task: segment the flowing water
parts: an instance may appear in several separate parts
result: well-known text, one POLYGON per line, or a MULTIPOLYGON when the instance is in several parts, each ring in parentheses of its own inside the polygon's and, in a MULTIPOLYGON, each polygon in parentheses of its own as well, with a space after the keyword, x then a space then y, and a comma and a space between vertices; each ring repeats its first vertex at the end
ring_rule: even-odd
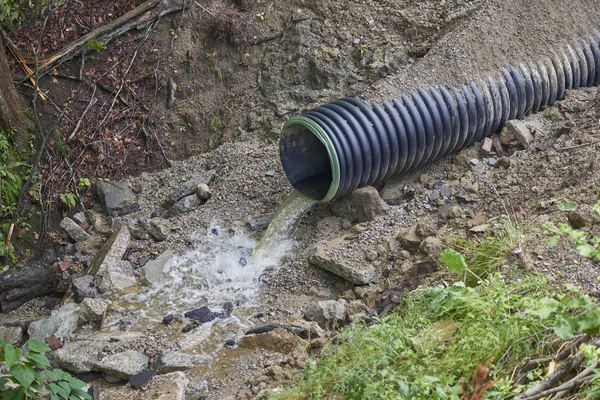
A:
MULTIPOLYGON (((222 312, 224 304, 231 302, 235 308, 232 316, 227 322, 235 321, 240 327, 244 327, 248 314, 257 303, 259 292, 267 277, 277 271, 284 256, 294 248, 292 237, 304 213, 315 203, 310 199, 295 191, 280 208, 259 243, 243 232, 237 232, 215 224, 204 232, 195 233, 192 237, 193 249, 182 255, 176 257, 166 264, 163 270, 163 278, 160 282, 148 287, 141 287, 138 292, 118 296, 112 299, 116 309, 135 311, 135 318, 130 329, 144 329, 158 323, 168 314, 180 315, 192 309, 207 305, 215 312, 222 312)), ((122 315, 116 315, 105 320, 105 329, 116 329, 122 315)))

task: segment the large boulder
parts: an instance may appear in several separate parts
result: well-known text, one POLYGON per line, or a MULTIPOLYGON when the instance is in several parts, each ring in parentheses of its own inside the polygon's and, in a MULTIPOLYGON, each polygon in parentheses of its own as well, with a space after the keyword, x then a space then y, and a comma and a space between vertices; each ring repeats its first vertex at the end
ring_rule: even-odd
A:
POLYGON ((76 302, 80 302, 87 298, 95 298, 99 296, 99 292, 95 284, 95 280, 93 276, 89 275, 84 276, 73 279, 71 288, 76 302))
POLYGON ((355 190, 352 195, 354 207, 356 210, 356 217, 359 222, 366 222, 374 220, 378 216, 387 214, 390 209, 389 205, 381 198, 377 190, 374 187, 368 186, 355 190))
POLYGON ((114 217, 128 214, 139 210, 140 206, 135 200, 135 193, 123 183, 117 182, 97 181, 96 186, 97 192, 107 214, 114 217))
POLYGON ((76 242, 83 242, 87 240, 90 236, 90 235, 74 221, 70 217, 66 217, 61 221, 60 226, 69 236, 72 239, 76 242))
POLYGON ((176 371, 182 371, 193 367, 199 364, 206 364, 210 363, 212 359, 210 356, 194 355, 176 351, 166 351, 160 355, 158 365, 158 373, 163 374, 176 371))
POLYGON ((103 372, 105 379, 110 382, 117 382, 127 380, 132 376, 137 374, 146 369, 148 365, 148 358, 138 351, 134 350, 127 350, 120 353, 110 355, 102 359, 95 368, 97 370, 103 372))
POLYGON ((100 389, 97 400, 120 400, 143 399, 172 400, 184 400, 186 389, 190 382, 183 372, 178 371, 167 374, 154 376, 149 382, 144 385, 143 391, 135 389, 130 386, 126 386, 108 387, 100 389))
POLYGON ((336 301, 332 300, 320 301, 312 305, 306 312, 304 316, 307 320, 316 322, 324 329, 333 329, 339 326, 345 325, 348 314, 347 308, 348 304, 345 300, 341 299, 336 301))
POLYGON ((131 236, 127 227, 128 226, 121 226, 104 244, 99 252, 94 257, 90 263, 89 274, 102 276, 109 265, 122 259, 126 252, 131 240, 131 236))
POLYGON ((107 267, 102 274, 99 289, 101 293, 117 293, 125 289, 133 286, 137 284, 133 268, 129 261, 117 260, 105 266, 107 267))

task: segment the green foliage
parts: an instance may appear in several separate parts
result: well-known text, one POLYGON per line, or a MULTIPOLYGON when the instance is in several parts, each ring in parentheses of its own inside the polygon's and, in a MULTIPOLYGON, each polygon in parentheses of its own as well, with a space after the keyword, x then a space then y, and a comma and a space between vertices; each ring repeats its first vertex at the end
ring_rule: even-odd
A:
POLYGON ((220 131, 223 126, 223 123, 220 117, 218 116, 216 116, 212 118, 210 124, 210 131, 212 132, 216 132, 220 131))
POLYGON ((576 210, 577 208, 577 206, 575 202, 569 201, 565 201, 558 205, 558 209, 561 211, 566 212, 571 212, 576 210))
POLYGON ((66 206, 69 210, 75 208, 77 200, 77 195, 71 192, 66 193, 60 194, 60 200, 62 204, 66 206))
POLYGON ((191 130, 193 127, 192 123, 188 121, 182 121, 179 126, 179 130, 180 132, 184 132, 189 129, 191 130))
POLYGON ((87 189, 91 187, 91 183, 89 179, 90 178, 80 178, 78 184, 78 189, 81 190, 87 189))
POLYGON ((107 48, 107 46, 106 45, 96 41, 92 39, 87 40, 88 48, 91 51, 101 52, 103 50, 107 48))
POLYGON ((11 30, 13 29, 16 23, 20 20, 21 16, 19 9, 19 3, 12 0, 0 0, 0 26, 6 29, 11 30))
POLYGON ((183 63, 186 70, 186 71, 190 73, 193 72, 193 60, 191 56, 189 51, 187 51, 186 56, 183 63))
POLYGON ((73 377, 69 374, 59 369, 52 369, 45 354, 51 349, 44 343, 31 338, 23 348, 18 348, 0 339, 0 398, 5 399, 40 399, 47 390, 52 400, 92 400, 91 396, 83 390, 85 383, 73 377))
MULTIPOLYGON (((546 233, 551 236, 548 242, 548 247, 554 247, 559 243, 562 237, 566 237, 574 244, 575 248, 581 256, 600 260, 600 237, 596 236, 589 237, 587 232, 574 229, 568 224, 564 223, 560 223, 557 225, 551 222, 547 222, 543 227, 546 233)), ((598 201, 593 208, 593 210, 597 218, 600 218, 600 201, 598 201)))
POLYGON ((339 345, 329 349, 319 363, 310 363, 305 372, 305 380, 281 397, 287 399, 310 399, 333 398, 356 399, 458 399, 462 396, 460 382, 467 382, 475 369, 493 359, 489 367, 494 385, 485 397, 491 399, 503 399, 523 389, 511 384, 510 377, 516 363, 544 349, 537 348, 535 342, 545 345, 552 334, 536 315, 525 313, 525 305, 549 294, 550 290, 542 279, 535 277, 522 279, 518 284, 509 284, 499 275, 492 275, 488 281, 476 288, 469 288, 460 283, 448 286, 419 289, 409 294, 398 312, 384 318, 377 324, 370 326, 356 325, 344 331, 339 345), (519 340, 530 336, 533 340, 519 340))
POLYGON ((217 67, 216 69, 215 67, 215 75, 216 79, 218 82, 222 82, 224 78, 224 74, 222 69, 217 67))

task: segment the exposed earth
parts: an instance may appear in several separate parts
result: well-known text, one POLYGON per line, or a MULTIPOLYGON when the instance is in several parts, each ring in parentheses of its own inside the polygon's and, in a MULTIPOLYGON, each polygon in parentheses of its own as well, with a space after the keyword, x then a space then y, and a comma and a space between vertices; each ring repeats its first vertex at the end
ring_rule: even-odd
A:
MULTIPOLYGON (((556 2, 551 0, 335 1, 229 2, 186 2, 185 11, 167 16, 146 33, 128 33, 98 52, 89 51, 80 81, 64 77, 76 77, 82 64, 77 57, 41 81, 52 101, 43 104, 44 117, 51 121, 67 105, 73 118, 62 119, 49 145, 49 161, 43 170, 47 196, 55 198, 71 183, 88 176, 94 183, 103 178, 118 179, 133 192, 138 208, 109 220, 105 233, 93 222, 87 229, 97 243, 77 247, 58 226, 63 216, 56 214, 55 234, 49 235, 45 262, 58 263, 65 281, 84 275, 103 241, 123 225, 133 233, 120 257, 136 268, 169 250, 183 257, 219 228, 219 235, 242 234, 258 241, 277 210, 293 192, 279 163, 277 139, 281 126, 288 118, 327 101, 356 93, 382 101, 419 85, 463 83, 498 71, 503 64, 539 59, 566 42, 588 35, 600 20, 600 12, 593 1, 556 2), (212 196, 184 213, 173 215, 164 204, 174 190, 214 169, 214 179, 205 179, 212 196), (135 230, 157 216, 168 221, 164 239, 135 230), (73 141, 67 140, 94 95, 99 99, 88 111, 73 141), (95 88, 94 81, 104 82, 113 92, 95 88), (168 105, 168 88, 173 84, 174 101, 168 105), (112 102, 119 87, 124 99, 112 102), (274 40, 261 40, 282 33, 274 40)), ((177 350, 196 357, 189 368, 170 369, 169 387, 188 399, 263 398, 300 378, 308 357, 318 357, 323 347, 337 339, 334 327, 390 310, 401 300, 400 288, 410 288, 437 269, 439 252, 458 234, 474 239, 505 234, 513 226, 525 233, 506 262, 548 276, 552 284, 572 283, 593 297, 600 297, 599 263, 579 256, 567 240, 550 249, 543 224, 564 222, 598 236, 600 223, 591 210, 599 197, 600 106, 596 88, 568 91, 564 100, 524 121, 518 128, 531 136, 514 135, 509 128, 500 135, 501 148, 482 153, 481 143, 376 188, 327 204, 317 204, 304 214, 293 236, 296 245, 253 283, 260 288, 255 303, 245 311, 232 311, 247 329, 273 324, 301 327, 312 333, 309 339, 280 328, 265 334, 244 337, 228 327, 229 315, 218 316, 219 323, 182 332, 187 323, 178 315, 171 326, 157 322, 133 329, 137 309, 127 309, 116 294, 107 294, 103 357, 133 350, 143 354, 151 364, 163 353, 177 350), (219 343, 183 345, 185 338, 217 336, 219 343), (577 210, 566 214, 557 207, 567 199, 578 204, 577 210), (417 227, 412 242, 406 240, 410 227, 417 227), (111 334, 121 339, 107 344, 111 334)), ((126 379, 103 366, 85 373, 57 357, 58 364, 92 382, 95 398, 150 398, 153 389, 139 392, 125 385, 126 379)), ((15 342, 24 342, 28 324, 58 308, 72 293, 65 284, 63 294, 34 299, 15 310, 0 315, 0 329, 23 328, 15 342)), ((67 337, 63 345, 83 343, 98 330, 89 320, 85 326, 67 337)), ((77 8, 78 12, 56 18, 55 25, 79 14, 91 30, 102 13, 77 8)), ((89 188, 84 206, 103 213, 102 203, 89 188)), ((15 31, 10 36, 21 49, 31 37, 15 31)), ((134 5, 114 2, 115 12, 125 12, 134 5)), ((139 273, 125 293, 136 293, 139 273)), ((65 43, 78 36, 58 35, 65 43)), ((96 1, 100 10, 111 2, 96 1)), ((189 304, 189 311, 207 304, 189 304)), ((62 210, 71 217, 78 210, 62 210)), ((60 32, 50 23, 49 32, 60 32)))

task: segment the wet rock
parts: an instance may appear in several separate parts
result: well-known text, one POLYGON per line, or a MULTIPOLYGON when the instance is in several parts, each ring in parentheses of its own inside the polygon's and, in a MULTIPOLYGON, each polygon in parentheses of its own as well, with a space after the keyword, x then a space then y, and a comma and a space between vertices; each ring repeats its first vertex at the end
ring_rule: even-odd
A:
POLYGON ((148 382, 144 385, 144 391, 142 392, 130 386, 121 386, 104 388, 100 390, 96 400, 124 400, 139 399, 178 400, 184 400, 186 389, 190 382, 183 372, 178 371, 168 374, 155 376, 148 382))
POLYGON ((84 242, 91 236, 74 221, 70 218, 66 217, 61 221, 60 226, 69 236, 72 239, 76 242, 84 242))
POLYGON ((348 315, 347 310, 347 302, 342 299, 336 301, 332 300, 320 301, 313 305, 305 312, 304 316, 307 320, 316 322, 324 329, 333 329, 338 326, 342 326, 346 323, 346 319, 348 315))
MULTIPOLYGON (((506 130, 508 135, 514 137, 523 147, 528 148, 532 141, 533 141, 533 137, 530 130, 524 122, 519 120, 512 120, 508 121, 502 131, 506 130)), ((501 144, 502 142, 502 132, 501 134, 501 144)))
POLYGON ((187 333, 180 338, 177 343, 181 350, 186 350, 194 347, 198 345, 208 339, 212 334, 212 327, 209 325, 205 325, 203 326, 199 326, 191 331, 187 333))
POLYGON ((388 204, 381 198, 377 190, 372 187, 368 186, 355 190, 352 195, 353 203, 356 213, 356 217, 359 222, 366 222, 374 220, 378 216, 387 214, 390 208, 388 204))
POLYGON ((446 247, 442 241, 443 240, 433 236, 431 236, 424 239, 421 244, 419 248, 420 252, 431 258, 432 260, 439 261, 439 257, 441 253, 446 247))
POLYGON ((167 214, 169 218, 193 211, 201 205, 202 201, 195 194, 184 197, 172 206, 167 214))
POLYGON ((30 337, 36 339, 43 341, 46 337, 53 335, 60 337, 66 337, 72 333, 75 329, 77 327, 80 316, 80 306, 74 303, 67 303, 59 309, 53 311, 50 316, 41 319, 33 322, 29 326, 27 331, 30 337))
POLYGON ((108 265, 116 262, 122 259, 130 243, 131 237, 127 226, 123 226, 115 232, 104 244, 99 252, 95 255, 90 264, 90 275, 97 275, 102 276, 108 265))
POLYGON ((140 209, 139 203, 135 202, 135 193, 129 188, 122 183, 118 182, 97 181, 96 186, 97 192, 107 214, 114 217, 129 214, 140 209))
POLYGON ((103 341, 87 341, 68 342, 67 344, 51 353, 49 355, 58 365, 61 369, 76 373, 83 373, 91 371, 98 363, 98 358, 105 344, 103 341))
POLYGON ((167 219, 156 217, 148 221, 144 219, 140 219, 140 221, 143 225, 147 232, 157 241, 164 241, 171 230, 171 223, 167 219))
POLYGON ((210 184, 214 178, 216 174, 216 170, 209 170, 194 178, 186 182, 170 193, 170 194, 163 204, 163 208, 167 209, 171 208, 176 203, 185 197, 193 194, 197 191, 199 184, 210 184))
POLYGON ((202 183, 197 186, 196 195, 202 202, 209 200, 212 196, 211 190, 210 189, 208 185, 204 183, 202 183))
POLYGON ((212 312, 208 306, 204 306, 185 313, 185 317, 193 321, 196 321, 201 324, 209 322, 216 318, 216 315, 212 312))
POLYGON ((104 358, 97 364, 96 369, 99 371, 103 372, 105 379, 109 382, 117 382, 127 380, 132 376, 137 374, 147 368, 148 362, 148 358, 138 351, 132 350, 127 350, 120 353, 110 355, 104 358))
POLYGON ((134 375, 129 378, 129 383, 131 387, 135 389, 139 389, 143 387, 147 383, 155 376, 157 371, 152 369, 149 369, 134 375))
POLYGON ((167 351, 160 355, 158 363, 158 373, 163 374, 176 371, 182 371, 193 367, 200 364, 206 364, 210 363, 212 359, 210 356, 200 355, 191 355, 186 353, 174 351, 167 351))
POLYGON ((136 285, 137 281, 136 281, 132 265, 127 261, 121 260, 117 260, 105 266, 107 267, 102 274, 102 277, 99 286, 100 293, 117 293, 132 286, 136 285))
POLYGON ((589 219, 580 212, 578 211, 568 212, 567 217, 568 221, 572 228, 577 229, 581 229, 585 227, 588 223, 589 219))
POLYGON ((344 237, 341 237, 332 241, 320 243, 316 248, 314 254, 309 258, 309 262, 314 265, 318 266, 331 272, 355 284, 365 284, 379 280, 382 276, 380 272, 371 265, 366 263, 362 260, 349 260, 344 257, 347 243, 344 237))
POLYGON ((248 348, 252 349, 259 348, 288 355, 298 352, 298 351, 303 352, 307 342, 296 335, 282 328, 277 328, 266 333, 244 336, 238 343, 240 347, 248 348))
POLYGON ((272 219, 272 216, 253 217, 251 216, 246 219, 246 223, 245 224, 246 228, 252 231, 256 231, 259 232, 265 230, 269 225, 272 219))
POLYGON ((163 252, 159 257, 145 264, 141 269, 143 272, 143 278, 147 283, 152 284, 156 284, 160 282, 163 277, 163 273, 171 260, 176 256, 171 250, 166 250, 168 251, 163 252))
POLYGON ((102 299, 92 298, 85 298, 81 303, 80 321, 90 322, 99 328, 100 327, 108 309, 108 303, 102 299))
POLYGON ((0 326, 0 338, 1 338, 10 344, 17 346, 20 344, 23 338, 23 329, 18 326, 0 326))
POLYGON ((420 246, 421 240, 420 236, 417 233, 417 225, 413 225, 412 227, 408 228, 404 228, 400 229, 396 237, 400 244, 402 248, 412 253, 416 252, 420 246))
POLYGON ((162 323, 162 324, 167 326, 169 325, 176 320, 176 318, 173 314, 169 314, 163 318, 162 323))
POLYGON ((90 275, 87 275, 73 279, 72 286, 72 291, 76 302, 80 302, 87 298, 95 298, 99 296, 99 292, 95 285, 94 281, 94 277, 90 275))

